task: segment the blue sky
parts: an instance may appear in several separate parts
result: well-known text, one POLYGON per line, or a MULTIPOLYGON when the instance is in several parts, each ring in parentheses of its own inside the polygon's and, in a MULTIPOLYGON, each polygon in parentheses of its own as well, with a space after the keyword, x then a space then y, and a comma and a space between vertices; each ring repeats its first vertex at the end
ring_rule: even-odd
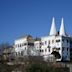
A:
POLYGON ((6 42, 13 43, 14 40, 21 36, 25 34, 30 34, 34 37, 38 36, 36 37, 47 36, 49 34, 51 23, 52 17, 55 17, 57 30, 59 30, 62 16, 64 18, 65 28, 67 33, 71 35, 72 35, 72 1, 70 0, 0 0, 0 43, 6 42))

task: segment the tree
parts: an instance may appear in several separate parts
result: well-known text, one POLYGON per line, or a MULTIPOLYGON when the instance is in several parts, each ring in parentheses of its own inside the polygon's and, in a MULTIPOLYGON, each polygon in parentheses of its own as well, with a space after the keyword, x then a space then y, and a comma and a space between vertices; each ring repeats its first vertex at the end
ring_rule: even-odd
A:
POLYGON ((61 57, 59 53, 60 52, 52 51, 54 52, 50 53, 54 55, 56 59, 60 59, 61 57))

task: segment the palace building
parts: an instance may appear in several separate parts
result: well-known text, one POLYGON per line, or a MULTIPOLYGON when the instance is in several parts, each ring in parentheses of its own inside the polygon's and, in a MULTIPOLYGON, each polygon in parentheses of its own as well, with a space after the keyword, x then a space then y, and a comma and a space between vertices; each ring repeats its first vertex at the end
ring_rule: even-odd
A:
POLYGON ((43 57, 45 60, 49 58, 47 57, 51 57, 49 56, 54 55, 55 56, 57 61, 70 61, 70 51, 71 45, 70 38, 72 38, 68 35, 67 34, 64 27, 64 21, 62 17, 60 29, 58 32, 55 25, 55 20, 53 16, 52 23, 49 35, 47 36, 42 37, 40 38, 36 38, 34 39, 31 35, 27 35, 15 40, 14 43, 14 44, 16 55, 22 56, 26 55, 39 56, 43 56, 43 57))

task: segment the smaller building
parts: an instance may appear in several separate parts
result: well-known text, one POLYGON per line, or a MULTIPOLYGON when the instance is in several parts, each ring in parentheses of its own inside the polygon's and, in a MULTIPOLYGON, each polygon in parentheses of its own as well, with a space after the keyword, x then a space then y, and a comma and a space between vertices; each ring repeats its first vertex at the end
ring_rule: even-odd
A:
POLYGON ((11 46, 8 47, 3 49, 2 55, 3 57, 4 62, 5 61, 9 61, 14 60, 14 52, 16 52, 12 50, 15 49, 11 46))
POLYGON ((30 53, 30 48, 31 50, 34 46, 34 41, 31 35, 26 35, 22 37, 16 40, 15 40, 14 44, 16 55, 19 56, 29 55, 30 53))

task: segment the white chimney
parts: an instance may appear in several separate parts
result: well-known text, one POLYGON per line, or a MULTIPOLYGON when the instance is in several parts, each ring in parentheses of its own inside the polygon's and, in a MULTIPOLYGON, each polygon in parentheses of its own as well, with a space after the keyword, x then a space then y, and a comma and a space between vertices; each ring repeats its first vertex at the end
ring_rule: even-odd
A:
POLYGON ((55 24, 55 20, 53 16, 52 23, 50 31, 50 35, 56 35, 57 33, 55 24))
POLYGON ((61 24, 60 31, 59 35, 64 36, 66 36, 65 32, 64 23, 64 19, 62 17, 61 24))

